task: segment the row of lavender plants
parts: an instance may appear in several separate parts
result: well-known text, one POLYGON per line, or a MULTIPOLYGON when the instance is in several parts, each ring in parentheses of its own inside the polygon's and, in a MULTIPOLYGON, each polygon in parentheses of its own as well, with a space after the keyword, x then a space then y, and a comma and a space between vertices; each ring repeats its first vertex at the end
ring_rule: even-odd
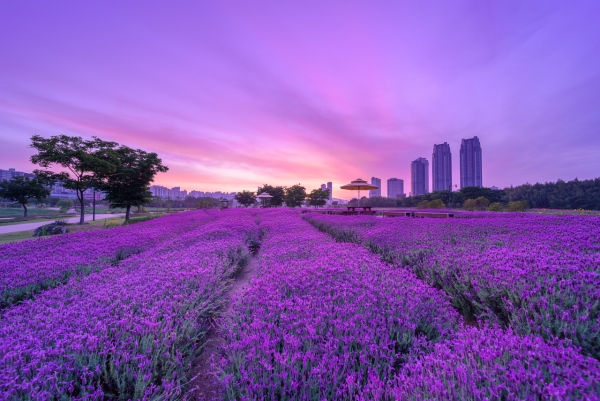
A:
POLYGON ((189 231, 200 224, 204 224, 215 219, 206 213, 182 213, 133 225, 50 237, 46 239, 25 241, 0 245, 0 308, 4 308, 35 296, 39 292, 64 283, 73 275, 83 276, 117 264, 131 255, 151 248, 162 241, 189 231))
POLYGON ((549 341, 555 338, 569 339, 587 355, 600 359, 600 218, 575 216, 565 217, 516 214, 506 214, 498 219, 491 213, 482 218, 437 220, 432 219, 391 218, 385 219, 368 216, 349 217, 306 214, 305 219, 316 227, 332 235, 339 241, 363 244, 387 261, 406 268, 431 285, 445 290, 451 297, 453 305, 469 319, 476 317, 497 322, 505 327, 510 326, 520 334, 536 334, 549 341))
POLYGON ((521 335, 494 327, 481 329, 464 326, 443 292, 428 286, 411 272, 380 260, 360 245, 339 243, 301 220, 298 215, 290 212, 263 212, 262 226, 265 230, 256 277, 247 291, 234 305, 233 312, 225 324, 228 343, 221 365, 223 372, 222 380, 229 399, 313 400, 336 399, 378 400, 397 399, 471 399, 476 400, 499 399, 596 399, 600 391, 600 362, 584 356, 566 340, 554 339, 546 342, 536 335, 521 335))
POLYGON ((179 232, 179 236, 153 243, 153 247, 130 257, 119 264, 85 276, 73 276, 64 285, 41 292, 35 298, 5 309, 0 322, 0 399, 28 399, 41 400, 64 399, 174 399, 181 396, 192 362, 201 346, 211 318, 220 307, 232 275, 248 258, 248 245, 256 242, 259 232, 255 217, 245 211, 216 214, 204 225, 206 212, 186 212, 186 218, 193 220, 195 227, 182 234, 178 225, 187 223, 178 218, 147 222, 163 226, 160 230, 179 232))
POLYGON ((450 336, 460 323, 460 316, 453 309, 443 293, 426 285, 409 272, 383 262, 363 248, 353 244, 340 244, 303 221, 297 213, 289 211, 264 212, 260 223, 265 232, 258 260, 257 273, 248 290, 234 303, 232 314, 225 323, 228 345, 221 365, 224 372, 223 382, 229 399, 291 399, 298 400, 319 399, 375 399, 385 392, 390 380, 410 357, 426 352, 437 342, 450 336))

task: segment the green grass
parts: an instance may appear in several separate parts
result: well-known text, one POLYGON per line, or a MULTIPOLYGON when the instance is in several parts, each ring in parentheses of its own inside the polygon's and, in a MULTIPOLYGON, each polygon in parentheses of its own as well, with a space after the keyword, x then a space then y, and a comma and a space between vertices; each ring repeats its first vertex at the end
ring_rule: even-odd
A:
MULTIPOLYGON (((0 210, 0 217, 22 217, 24 213, 24 208, 12 208, 2 207, 0 210)), ((41 215, 48 215, 57 214, 60 212, 56 210, 51 210, 43 208, 28 207, 28 216, 41 215)))
MULTIPOLYGON (((60 235, 68 235, 76 232, 91 231, 104 228, 108 225, 117 226, 123 225, 125 221, 125 216, 116 216, 114 217, 103 217, 99 218, 95 221, 86 221, 85 225, 70 224, 67 226, 69 233, 60 235)), ((34 230, 30 230, 24 231, 4 234, 0 234, 0 244, 4 244, 10 242, 18 242, 30 239, 39 240, 39 238, 34 238, 33 235, 34 230)), ((127 224, 132 224, 144 221, 151 220, 168 215, 166 214, 160 214, 156 215, 132 216, 127 224)), ((43 238, 50 238, 48 237, 40 237, 43 238)))

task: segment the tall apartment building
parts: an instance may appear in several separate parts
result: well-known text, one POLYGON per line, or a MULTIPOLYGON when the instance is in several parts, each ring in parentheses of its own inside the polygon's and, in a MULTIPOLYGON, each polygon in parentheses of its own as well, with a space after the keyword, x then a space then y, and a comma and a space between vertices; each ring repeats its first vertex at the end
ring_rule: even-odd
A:
POLYGON ((392 178, 391 178, 387 180, 387 197, 390 198, 401 198, 405 197, 404 190, 404 183, 402 179, 392 178))
POLYGON ((329 191, 329 199, 331 200, 333 199, 332 196, 333 193, 332 182, 328 182, 327 184, 327 188, 329 191))
POLYGON ((372 177, 371 180, 371 185, 379 187, 377 189, 373 189, 369 191, 369 197, 381 197, 381 180, 380 178, 372 177))
POLYGON ((432 157, 432 177, 433 191, 448 190, 452 185, 452 167, 450 147, 445 141, 443 144, 434 145, 432 157))
POLYGON ((466 139, 462 139, 460 153, 460 184, 461 188, 471 186, 482 187, 482 151, 480 142, 477 136, 472 137, 474 138, 466 139))
POLYGON ((321 189, 322 190, 326 190, 327 189, 326 184, 321 184, 320 190, 321 189))
POLYGON ((429 164, 426 158, 419 157, 411 163, 411 190, 412 196, 415 196, 427 194, 429 191, 429 164))

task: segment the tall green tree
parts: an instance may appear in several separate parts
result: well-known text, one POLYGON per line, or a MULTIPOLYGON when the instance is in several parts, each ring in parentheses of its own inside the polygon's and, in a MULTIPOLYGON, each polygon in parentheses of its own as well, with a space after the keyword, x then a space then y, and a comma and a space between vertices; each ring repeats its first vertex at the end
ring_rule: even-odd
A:
POLYGON ((239 203, 245 207, 247 207, 253 205, 256 201, 256 194, 255 192, 249 191, 243 190, 245 191, 239 192, 233 198, 239 203))
POLYGON ((24 209, 24 217, 27 217, 28 212, 27 205, 30 199, 34 199, 41 203, 49 194, 50 196, 51 191, 47 186, 49 182, 41 177, 35 177, 31 179, 23 177, 16 177, 11 180, 4 180, 0 181, 0 198, 3 198, 13 202, 16 202, 22 205, 24 209))
POLYGON ((306 192, 306 188, 300 184, 296 184, 289 187, 285 188, 285 194, 284 201, 287 207, 293 208, 302 206, 303 203, 307 195, 306 192))
POLYGON ((307 199, 310 205, 315 207, 316 209, 320 206, 324 206, 329 198, 329 190, 327 189, 324 190, 320 189, 314 189, 307 197, 307 199))
POLYGON ((285 187, 281 186, 272 186, 268 184, 265 184, 261 187, 259 187, 257 193, 263 193, 265 192, 272 196, 270 200, 270 206, 280 206, 283 204, 285 196, 285 187))
POLYGON ((96 137, 91 140, 85 140, 79 137, 71 137, 63 135, 44 138, 38 135, 31 137, 32 142, 31 147, 39 152, 31 157, 31 162, 45 168, 55 165, 67 170, 59 173, 46 170, 34 170, 35 175, 56 181, 61 181, 64 187, 76 191, 77 198, 80 204, 80 224, 84 224, 84 215, 85 211, 84 196, 85 191, 98 186, 104 176, 115 171, 119 163, 115 150, 117 143, 104 141, 96 137))
POLYGON ((116 150, 119 163, 115 170, 100 177, 105 181, 101 184, 101 189, 106 192, 105 200, 109 202, 111 207, 121 207, 126 209, 126 213, 125 220, 129 220, 132 206, 140 207, 150 203, 154 198, 149 189, 149 187, 157 173, 168 171, 168 167, 164 166, 161 160, 156 153, 149 153, 139 149, 134 149, 124 146, 122 146, 116 150))

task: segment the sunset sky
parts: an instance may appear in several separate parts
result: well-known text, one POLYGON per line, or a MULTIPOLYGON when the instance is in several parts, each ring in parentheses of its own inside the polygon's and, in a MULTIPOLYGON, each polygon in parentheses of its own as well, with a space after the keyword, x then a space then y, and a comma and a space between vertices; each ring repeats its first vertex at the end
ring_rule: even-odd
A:
POLYGON ((354 192, 341 193, 339 186, 359 177, 368 180, 373 176, 386 180, 391 177, 405 179, 405 192, 410 191, 410 162, 420 156, 431 160, 433 144, 449 142, 453 158, 453 182, 458 185, 460 139, 478 135, 483 148, 483 186, 504 186, 550 181, 600 177, 600 1, 483 1, 305 1, 80 1, 4 1, 0 2, 0 168, 31 172, 29 137, 63 134, 106 139, 158 153, 171 171, 158 175, 155 184, 191 190, 224 191, 254 190, 261 184, 286 185, 301 183, 310 190, 327 181, 334 182, 334 196, 349 199, 354 192))

